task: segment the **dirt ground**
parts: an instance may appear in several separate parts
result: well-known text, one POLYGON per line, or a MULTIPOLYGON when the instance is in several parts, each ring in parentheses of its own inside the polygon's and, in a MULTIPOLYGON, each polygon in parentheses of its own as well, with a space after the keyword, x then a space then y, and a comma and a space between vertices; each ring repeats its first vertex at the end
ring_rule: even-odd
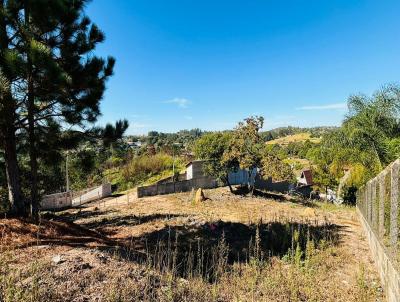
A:
MULTIPOLYGON (((134 193, 93 203, 81 208, 77 208, 44 215, 40 224, 36 226, 27 221, 12 219, 0 219, 1 249, 4 253, 15 251, 8 261, 15 267, 25 266, 39 260, 47 265, 44 269, 52 275, 51 281, 43 277, 42 283, 52 287, 57 286, 59 291, 67 289, 70 293, 82 291, 82 286, 86 286, 81 295, 81 300, 72 295, 65 300, 77 301, 102 301, 104 297, 99 293, 100 287, 98 280, 103 280, 104 268, 111 272, 128 275, 136 284, 150 284, 139 280, 152 278, 146 271, 139 259, 160 246, 172 245, 179 233, 180 239, 186 242, 182 249, 190 249, 198 242, 215 242, 223 236, 230 248, 228 262, 235 263, 246 258, 249 242, 254 239, 254 228, 260 229, 261 245, 269 250, 272 256, 284 257, 290 250, 293 239, 285 230, 290 229, 302 230, 317 243, 322 242, 322 237, 328 235, 336 247, 329 257, 334 259, 332 266, 328 267, 325 282, 342 291, 351 293, 361 270, 365 279, 375 290, 376 300, 383 299, 376 271, 354 207, 342 207, 321 203, 305 203, 287 201, 283 196, 266 195, 247 197, 230 193, 228 189, 205 190, 206 201, 195 204, 193 192, 137 199, 134 193), (95 270, 98 281, 76 282, 76 278, 91 280, 95 270), (122 256, 128 249, 131 254, 122 256), (58 281, 54 286, 54 275, 58 281), (72 273, 75 278, 68 278, 72 273)), ((134 288, 139 292, 145 290, 139 286, 134 288)))

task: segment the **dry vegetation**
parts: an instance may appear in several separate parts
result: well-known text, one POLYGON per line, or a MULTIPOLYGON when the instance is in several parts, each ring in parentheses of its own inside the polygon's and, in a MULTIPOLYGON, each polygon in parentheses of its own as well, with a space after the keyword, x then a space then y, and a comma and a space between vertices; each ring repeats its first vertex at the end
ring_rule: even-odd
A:
POLYGON ((292 142, 303 142, 307 140, 309 140, 314 143, 317 143, 321 141, 322 140, 320 138, 312 137, 310 133, 303 132, 305 133, 300 133, 291 135, 287 135, 287 136, 275 139, 267 142, 266 144, 276 144, 284 146, 287 145, 292 142))
POLYGON ((353 208, 338 208, 320 203, 314 204, 304 204, 286 201, 282 196, 260 196, 251 198, 230 194, 225 188, 205 192, 210 199, 200 204, 193 204, 193 194, 179 194, 139 199, 130 198, 129 205, 126 198, 94 204, 82 209, 73 209, 43 216, 40 226, 35 226, 26 221, 7 219, 0 220, 0 232, 2 239, 0 262, 0 301, 360 301, 383 301, 378 280, 369 256, 369 251, 353 208))

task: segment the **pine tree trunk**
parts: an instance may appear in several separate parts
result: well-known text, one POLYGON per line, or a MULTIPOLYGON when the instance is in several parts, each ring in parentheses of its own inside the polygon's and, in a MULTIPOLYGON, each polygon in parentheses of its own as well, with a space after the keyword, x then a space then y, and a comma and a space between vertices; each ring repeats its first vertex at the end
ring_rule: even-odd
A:
MULTIPOLYGON (((31 192, 30 190, 31 204, 31 216, 35 219, 37 218, 39 207, 38 192, 37 171, 38 169, 37 162, 36 139, 35 132, 34 109, 33 94, 28 87, 29 92, 28 93, 28 137, 29 146, 30 166, 30 184, 31 192)), ((29 86, 34 86, 30 84, 29 86)))
MULTIPOLYGON (((27 83, 28 87, 27 98, 28 120, 28 139, 29 145, 30 167, 30 182, 31 216, 36 220, 38 217, 39 203, 37 173, 38 168, 37 165, 36 137, 35 134, 35 103, 34 105, 35 97, 34 92, 33 73, 33 69, 30 51, 30 45, 26 45, 27 57, 27 83)), ((25 0, 25 23, 28 29, 30 27, 30 16, 29 1, 25 0)), ((27 38, 27 43, 29 41, 27 38)))
POLYGON ((12 215, 19 216, 26 216, 26 210, 23 197, 22 196, 21 188, 20 177, 17 159, 16 146, 16 141, 14 123, 14 119, 12 118, 14 115, 12 110, 5 110, 5 119, 8 115, 8 119, 4 120, 6 123, 3 135, 2 143, 4 148, 5 158, 6 173, 8 189, 9 193, 9 200, 11 207, 10 211, 12 215))
MULTIPOLYGON (((0 135, 1 141, 0 143, 4 150, 7 183, 9 195, 10 209, 10 214, 17 216, 24 216, 27 214, 21 189, 20 176, 18 165, 16 147, 16 130, 14 125, 15 121, 15 103, 11 94, 11 88, 8 84, 0 100, 2 110, 0 113, 0 135)), ((4 50, 8 48, 8 40, 6 28, 6 22, 4 18, 0 18, 0 54, 4 50)), ((0 10, 3 10, 4 6, 4 0, 0 1, 0 10)))

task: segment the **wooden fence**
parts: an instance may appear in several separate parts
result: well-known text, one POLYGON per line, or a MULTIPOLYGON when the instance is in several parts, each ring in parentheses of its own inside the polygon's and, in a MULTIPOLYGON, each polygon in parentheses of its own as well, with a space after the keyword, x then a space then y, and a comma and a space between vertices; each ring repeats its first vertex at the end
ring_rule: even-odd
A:
POLYGON ((359 189, 357 197, 357 208, 361 216, 361 220, 369 242, 371 250, 373 256, 380 274, 381 280, 385 290, 388 301, 400 301, 400 279, 399 274, 400 270, 399 261, 400 260, 399 221, 400 217, 399 212, 399 178, 400 160, 396 160, 375 177, 366 183, 366 185, 359 189))

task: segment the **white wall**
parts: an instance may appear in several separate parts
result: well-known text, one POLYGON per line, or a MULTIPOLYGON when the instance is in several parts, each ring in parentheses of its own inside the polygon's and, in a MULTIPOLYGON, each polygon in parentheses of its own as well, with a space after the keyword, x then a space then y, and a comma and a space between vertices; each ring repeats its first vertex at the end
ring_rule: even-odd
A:
POLYGON ((193 165, 191 164, 187 167, 186 174, 186 179, 189 180, 193 178, 193 165))
POLYGON ((91 201, 99 199, 110 196, 111 194, 111 185, 110 183, 106 183, 80 196, 73 199, 72 202, 72 206, 75 206, 90 202, 91 201))
POLYGON ((79 196, 72 198, 74 192, 64 192, 53 194, 43 196, 41 201, 40 206, 42 210, 48 210, 64 208, 68 207, 75 206, 89 202, 94 200, 103 198, 111 195, 111 185, 109 182, 98 187, 96 187, 85 193, 86 190, 82 191, 84 193, 79 196))

